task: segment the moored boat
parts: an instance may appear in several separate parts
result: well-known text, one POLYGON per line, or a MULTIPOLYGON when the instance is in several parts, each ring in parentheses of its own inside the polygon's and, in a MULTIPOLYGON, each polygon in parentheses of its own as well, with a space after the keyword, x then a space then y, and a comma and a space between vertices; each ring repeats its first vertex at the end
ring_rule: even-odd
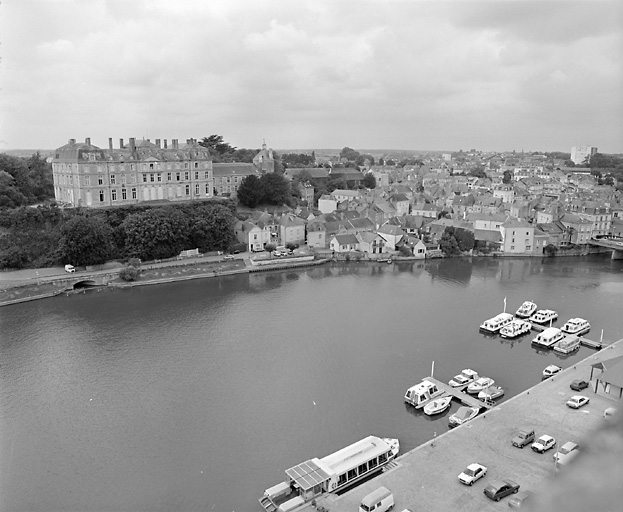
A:
POLYGON ((579 349, 580 345, 580 338, 576 335, 567 335, 560 341, 554 346, 554 350, 564 354, 568 354, 573 352, 579 349))
POLYGON ((530 321, 539 324, 545 324, 553 321, 557 319, 558 315, 556 311, 551 310, 547 309, 542 309, 544 310, 539 310, 534 314, 530 317, 530 321))
POLYGON ((467 386, 467 393, 472 394, 477 394, 481 391, 495 384, 494 379, 486 377, 481 377, 467 386))
POLYGON ((417 409, 424 407, 429 402, 444 393, 443 389, 439 389, 435 383, 423 378, 422 382, 409 388, 405 394, 405 401, 413 406, 417 409))
POLYGON ((451 405, 452 400, 452 396, 442 396, 431 401, 424 406, 424 414, 429 415, 439 414, 447 410, 451 405))
POLYGON ((532 327, 530 323, 524 320, 518 319, 514 319, 500 330, 500 336, 507 338, 515 338, 522 335, 530 332, 532 327))
POLYGON ((530 301, 525 301, 518 309, 515 314, 516 317, 521 318, 528 318, 534 314, 537 310, 537 306, 534 302, 530 301))
POLYGON ((491 402, 495 400, 504 396, 504 392, 503 388, 496 386, 491 386, 483 390, 478 393, 478 398, 486 402, 491 402))
POLYGON ((563 341, 564 335, 560 329, 553 327, 549 327, 540 333, 532 340, 532 344, 545 348, 553 348, 558 342, 563 341))
POLYGON ((297 508, 323 494, 337 492, 349 487, 379 471, 397 456, 399 449, 399 441, 395 439, 369 436, 357 442, 321 459, 314 458, 286 470, 286 481, 265 490, 259 501, 266 512, 288 511, 297 508))
POLYGON ((572 318, 566 322, 561 329, 564 332, 568 334, 572 334, 580 336, 586 333, 590 330, 591 326, 587 320, 580 318, 572 318))
POLYGON ((455 376, 448 382, 451 387, 462 387, 467 385, 475 380, 479 377, 477 373, 473 370, 469 369, 464 369, 461 373, 455 376))
POLYGON ((480 325, 480 330, 489 333, 496 333, 503 327, 509 323, 513 320, 513 315, 504 312, 499 314, 494 317, 487 320, 480 325))
POLYGON ((479 412, 481 408, 465 406, 461 406, 456 412, 449 417, 449 427, 452 428, 461 425, 474 418, 479 412))

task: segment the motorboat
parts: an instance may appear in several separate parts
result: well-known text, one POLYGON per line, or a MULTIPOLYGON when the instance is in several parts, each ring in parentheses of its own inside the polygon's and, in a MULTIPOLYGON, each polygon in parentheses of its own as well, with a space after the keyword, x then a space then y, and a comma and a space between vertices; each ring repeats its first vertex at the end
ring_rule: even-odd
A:
POLYGON ((479 412, 481 408, 475 407, 465 406, 461 406, 458 410, 449 417, 449 427, 453 428, 454 427, 461 425, 474 418, 479 412))
POLYGON ((553 327, 549 327, 540 333, 532 340, 532 344, 544 348, 552 348, 558 343, 563 340, 565 336, 560 329, 553 327))
POLYGON ((486 402, 490 402, 495 400, 503 396, 504 396, 504 392, 503 388, 495 386, 491 386, 478 393, 478 398, 486 402))
POLYGON ((424 413, 429 416, 442 413, 448 409, 451 405, 452 400, 452 396, 442 396, 431 401, 427 403, 424 407, 424 413))
POLYGON ((580 318, 572 318, 566 322, 560 330, 568 334, 573 334, 579 336, 584 334, 588 332, 591 328, 590 324, 587 320, 580 318))
POLYGON ((545 324, 553 321, 557 319, 558 315, 556 311, 551 310, 547 309, 542 309, 544 310, 539 310, 534 314, 530 317, 530 321, 539 324, 545 324))
POLYGON ((417 409, 420 409, 432 400, 445 393, 444 391, 438 387, 435 383, 426 379, 425 379, 420 383, 407 389, 404 397, 406 402, 412 405, 417 409))
POLYGON ((468 385, 467 389, 467 393, 472 394, 477 394, 487 388, 495 384, 495 381, 491 378, 485 377, 481 377, 476 380, 468 385))
POLYGON ((528 333, 531 331, 532 325, 527 321, 519 319, 514 319, 500 330, 500 336, 507 338, 515 338, 528 333))
POLYGON ((560 341, 554 346, 554 350, 563 354, 568 354, 573 352, 579 349, 580 345, 580 338, 576 335, 567 335, 560 341))
POLYGON ((515 314, 516 317, 521 318, 528 318, 532 316, 537 310, 537 305, 533 302, 529 301, 525 301, 518 309, 515 314))
POLYGON ((451 387, 462 387, 467 385, 475 380, 479 377, 477 373, 473 370, 469 369, 464 369, 461 373, 455 376, 448 382, 451 387))
POLYGON ((513 315, 504 312, 499 314, 494 317, 487 320, 480 325, 480 330, 489 333, 496 333, 503 327, 509 323, 513 320, 513 315))

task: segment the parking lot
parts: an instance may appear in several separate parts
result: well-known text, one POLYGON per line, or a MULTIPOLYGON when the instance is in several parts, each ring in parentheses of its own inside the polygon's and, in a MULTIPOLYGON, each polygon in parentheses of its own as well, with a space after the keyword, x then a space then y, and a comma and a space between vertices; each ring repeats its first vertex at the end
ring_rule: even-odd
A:
MULTIPOLYGON (((328 496, 319 502, 331 512, 356 511, 361 498, 382 484, 394 493, 397 512, 407 508, 412 511, 468 511, 509 510, 507 497, 498 503, 491 501, 482 493, 489 481, 500 478, 508 478, 520 484, 522 490, 534 490, 537 506, 533 510, 608 510, 591 504, 584 508, 581 500, 591 497, 591 485, 605 492, 613 491, 619 500, 623 496, 622 478, 608 484, 608 479, 622 470, 623 441, 618 446, 622 452, 616 453, 616 467, 605 467, 606 476, 583 472, 582 465, 591 458, 581 453, 569 467, 557 472, 553 457, 556 452, 555 447, 542 454, 534 452, 529 445, 522 449, 512 446, 511 441, 518 429, 525 426, 533 428, 537 438, 545 433, 555 438, 559 446, 568 441, 576 441, 584 452, 595 452, 604 428, 608 428, 608 420, 604 419, 604 409, 618 404, 608 398, 596 395, 590 387, 579 393, 570 389, 568 384, 575 379, 590 379, 591 365, 602 360, 623 355, 623 339, 572 367, 522 393, 465 424, 398 458, 398 467, 339 497, 328 496), (458 475, 468 465, 476 462, 488 467, 487 475, 469 487, 458 482, 458 475), (558 492, 566 493, 570 482, 579 471, 585 484, 581 488, 571 487, 571 496, 578 494, 572 501, 571 509, 557 508, 551 498, 558 492), (566 406, 566 400, 577 393, 590 397, 590 402, 578 410, 566 406), (580 507, 573 509, 573 502, 580 507)), ((614 438, 623 440, 623 428, 618 428, 619 437, 614 438)))

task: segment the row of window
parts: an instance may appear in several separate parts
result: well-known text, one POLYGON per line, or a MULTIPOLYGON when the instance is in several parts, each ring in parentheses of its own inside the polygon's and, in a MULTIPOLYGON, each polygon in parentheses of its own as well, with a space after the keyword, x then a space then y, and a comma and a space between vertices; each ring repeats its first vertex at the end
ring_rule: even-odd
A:
MULTIPOLYGON (((164 163, 156 162, 144 163, 140 164, 140 168, 142 171, 155 170, 167 170, 196 169, 206 169, 209 162, 205 161, 203 162, 184 162, 183 165, 179 162, 168 162, 164 163)), ((122 171, 134 171, 139 168, 139 164, 131 163, 126 164, 112 164, 107 166, 97 165, 97 172, 103 172, 106 167, 109 172, 122 171)), ((70 171, 73 165, 69 163, 53 164, 54 170, 63 171, 70 171)), ((96 166, 84 165, 81 167, 89 172, 89 169, 96 166)), ((78 164, 73 164, 74 171, 78 171, 79 167, 78 164)))
MULTIPOLYGON (((167 172, 166 177, 166 182, 177 181, 175 182, 184 181, 189 181, 191 176, 190 171, 184 171, 183 175, 179 172, 175 172, 175 180, 173 180, 173 172, 167 172)), ((142 173, 142 179, 143 183, 152 182, 162 182, 163 177, 162 173, 142 173)), ((200 180, 200 172, 195 170, 193 176, 195 181, 200 180)), ((210 180, 210 171, 204 171, 203 180, 210 180)), ((111 184, 115 183, 114 182, 114 175, 111 175, 111 184)))
MULTIPOLYGON (((120 196, 118 189, 111 189, 111 201, 117 201, 120 199, 124 201, 128 199, 128 190, 122 187, 120 196)), ((177 197, 184 195, 189 197, 191 194, 191 185, 188 184, 183 187, 177 186, 177 197)), ((200 184, 195 184, 194 189, 194 195, 199 197, 201 188, 200 184)), ((133 187, 130 191, 132 200, 137 200, 137 189, 133 187)), ((99 202, 105 202, 105 190, 99 190, 99 202)), ((209 197, 211 189, 210 184, 206 183, 205 186, 205 195, 209 197)), ((168 187, 168 197, 174 197, 174 187, 168 187)))

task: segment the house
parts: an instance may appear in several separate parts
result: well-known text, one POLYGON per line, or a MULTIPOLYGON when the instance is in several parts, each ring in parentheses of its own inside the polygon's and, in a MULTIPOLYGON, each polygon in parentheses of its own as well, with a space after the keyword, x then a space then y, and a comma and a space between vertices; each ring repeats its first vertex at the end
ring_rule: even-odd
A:
POLYGON ((405 194, 399 193, 395 193, 389 198, 389 202, 394 208, 396 212, 396 216, 400 217, 409 214, 410 203, 409 199, 405 194))
POLYGON ((331 250, 337 253, 342 253, 359 250, 359 240, 356 235, 350 234, 345 234, 343 235, 334 235, 331 239, 329 246, 331 250))
POLYGON ((356 235, 359 242, 359 250, 366 253, 373 254, 380 254, 386 252, 386 243, 384 239, 376 233, 367 231, 365 232, 361 232, 356 235))
POLYGON ((306 222, 302 219, 292 214, 286 214, 279 220, 280 234, 280 240, 282 245, 293 244, 300 245, 305 244, 306 237, 305 236, 305 230, 306 222))
POLYGON ((234 232, 238 241, 246 245, 248 251, 253 252, 263 251, 266 244, 273 242, 273 237, 271 237, 271 226, 262 222, 255 223, 248 220, 246 221, 237 221, 234 227, 234 232))
POLYGON ((396 245, 402 238, 405 234, 403 230, 398 226, 390 224, 385 224, 378 228, 377 232, 386 242, 386 247, 390 250, 396 250, 396 245))
POLYGON ((502 239, 501 251, 507 254, 513 254, 522 255, 531 254, 534 249, 534 226, 528 222, 522 219, 508 218, 503 224, 501 228, 502 239))
POLYGON ((307 233, 306 242, 309 247, 318 248, 323 249, 327 247, 327 240, 326 236, 327 230, 326 225, 324 219, 317 218, 307 223, 307 233))
POLYGON ((228 197, 235 195, 242 181, 248 176, 253 175, 259 178, 261 174, 253 164, 249 163, 213 163, 214 189, 216 195, 228 197))
POLYGON ((418 203, 413 205, 411 209, 411 215, 416 216, 420 216, 428 218, 436 218, 441 209, 434 204, 430 203, 418 203))
POLYGON ((336 198, 327 194, 323 194, 318 200, 318 210, 323 213, 332 213, 338 209, 338 205, 340 201, 336 198))
POLYGON ((591 372, 591 382, 596 369, 602 371, 596 375, 593 389, 596 394, 607 397, 619 402, 623 401, 623 356, 618 356, 592 365, 591 372))
POLYGON ((397 243, 396 248, 400 249, 403 247, 407 247, 410 251, 412 255, 419 259, 425 259, 427 250, 426 246, 422 240, 416 237, 406 235, 397 243))

